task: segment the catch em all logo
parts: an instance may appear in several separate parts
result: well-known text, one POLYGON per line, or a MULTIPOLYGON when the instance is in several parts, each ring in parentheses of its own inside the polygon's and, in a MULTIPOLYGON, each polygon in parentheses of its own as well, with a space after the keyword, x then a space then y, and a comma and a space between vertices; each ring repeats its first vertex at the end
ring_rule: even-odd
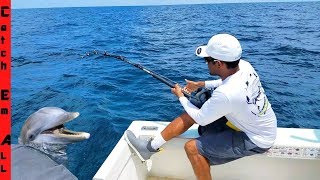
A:
POLYGON ((10 179, 11 171, 11 136, 11 96, 10 92, 11 88, 11 31, 11 0, 0 0, 0 83, 0 143, 0 179, 3 180, 10 179))

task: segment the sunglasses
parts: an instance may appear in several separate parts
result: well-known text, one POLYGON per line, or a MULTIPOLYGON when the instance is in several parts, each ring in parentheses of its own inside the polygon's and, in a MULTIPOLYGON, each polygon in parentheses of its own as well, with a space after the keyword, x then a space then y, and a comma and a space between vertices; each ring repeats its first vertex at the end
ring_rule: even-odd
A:
POLYGON ((206 64, 210 63, 208 62, 212 62, 214 65, 216 61, 217 61, 219 60, 211 57, 204 57, 206 64))

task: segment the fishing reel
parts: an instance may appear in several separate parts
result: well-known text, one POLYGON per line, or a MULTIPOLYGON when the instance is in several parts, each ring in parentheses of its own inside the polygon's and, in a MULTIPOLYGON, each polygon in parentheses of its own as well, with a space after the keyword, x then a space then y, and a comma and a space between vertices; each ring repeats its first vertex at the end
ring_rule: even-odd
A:
POLYGON ((199 88, 195 91, 192 92, 189 98, 189 101, 194 105, 199 108, 201 108, 204 103, 210 98, 213 91, 214 90, 206 88, 200 87, 202 88, 199 88))

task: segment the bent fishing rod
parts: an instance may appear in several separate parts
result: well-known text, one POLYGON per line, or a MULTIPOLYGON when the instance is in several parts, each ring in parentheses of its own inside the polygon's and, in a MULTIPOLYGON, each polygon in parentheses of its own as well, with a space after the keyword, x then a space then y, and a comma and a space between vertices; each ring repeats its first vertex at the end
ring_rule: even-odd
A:
POLYGON ((174 88, 175 84, 177 84, 177 83, 169 79, 168 78, 156 73, 153 71, 146 68, 140 64, 135 63, 131 62, 126 58, 122 56, 114 55, 106 53, 104 55, 106 56, 115 58, 125 62, 138 68, 142 70, 148 74, 152 76, 158 80, 172 88, 174 88))
MULTIPOLYGON (((177 82, 174 81, 153 71, 146 68, 140 64, 134 63, 128 60, 126 57, 118 55, 111 54, 105 51, 102 53, 94 49, 93 54, 101 54, 106 57, 111 57, 120 60, 129 64, 144 71, 145 72, 158 80, 163 83, 172 88, 174 88, 177 83, 177 82)), ((191 97, 189 96, 191 95, 186 92, 182 91, 184 95, 188 98, 191 97)), ((90 53, 86 53, 86 56, 88 56, 92 55, 90 53)), ((82 56, 82 58, 85 57, 85 56, 82 56)))
MULTIPOLYGON (((177 83, 174 81, 166 77, 156 73, 146 68, 140 64, 134 63, 128 60, 126 57, 118 55, 111 54, 105 51, 102 54, 100 51, 94 50, 92 53, 88 52, 84 55, 80 57, 83 58, 92 54, 98 55, 102 55, 105 57, 111 57, 120 60, 129 64, 144 71, 145 72, 158 80, 163 83, 172 88, 174 88, 177 83)), ((211 97, 212 90, 210 89, 204 88, 200 88, 194 92, 190 94, 182 90, 183 93, 185 97, 187 97, 192 104, 199 108, 211 97)))

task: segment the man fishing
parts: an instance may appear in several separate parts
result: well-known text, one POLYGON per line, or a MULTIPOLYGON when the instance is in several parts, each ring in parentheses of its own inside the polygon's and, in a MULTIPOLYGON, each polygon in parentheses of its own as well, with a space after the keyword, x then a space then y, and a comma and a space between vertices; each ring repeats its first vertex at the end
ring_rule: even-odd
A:
POLYGON ((125 133, 125 137, 128 143, 143 161, 149 159, 153 154, 158 152, 160 147, 169 140, 181 134, 187 130, 195 123, 200 125, 199 131, 200 137, 191 140, 186 143, 184 147, 187 155, 190 161, 197 179, 202 180, 213 179, 210 170, 210 165, 217 165, 226 163, 243 157, 266 152, 273 144, 276 138, 277 120, 269 102, 262 87, 259 76, 249 62, 241 59, 242 49, 238 40, 234 37, 228 34, 217 34, 210 39, 207 45, 198 47, 196 51, 197 56, 204 58, 209 70, 210 75, 217 75, 221 79, 210 81, 201 81, 197 82, 186 80, 187 84, 183 89, 177 84, 171 90, 179 99, 186 112, 175 119, 159 134, 153 139, 147 141, 136 138, 134 134, 129 130, 125 133), (184 96, 183 91, 188 92, 194 91, 200 87, 205 87, 214 89, 209 99, 199 108, 195 106, 184 96))

